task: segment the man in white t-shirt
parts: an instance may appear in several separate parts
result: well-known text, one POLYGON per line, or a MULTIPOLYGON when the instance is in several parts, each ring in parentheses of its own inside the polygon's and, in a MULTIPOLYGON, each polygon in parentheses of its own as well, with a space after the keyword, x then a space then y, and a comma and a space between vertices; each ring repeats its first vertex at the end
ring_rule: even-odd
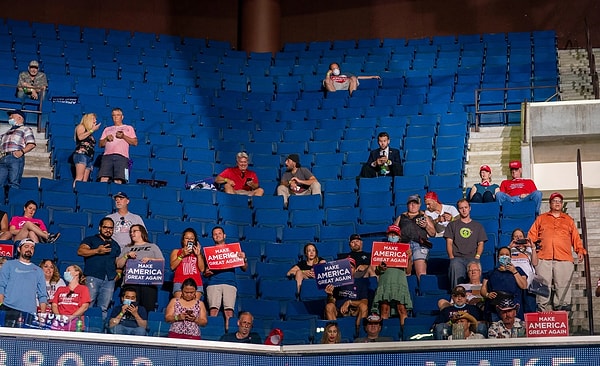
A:
POLYGON ((436 230, 436 237, 443 237, 445 229, 450 222, 458 218, 459 214, 458 210, 454 206, 442 204, 439 199, 437 194, 434 191, 426 193, 424 198, 427 209, 426 208, 425 214, 433 220, 436 230))

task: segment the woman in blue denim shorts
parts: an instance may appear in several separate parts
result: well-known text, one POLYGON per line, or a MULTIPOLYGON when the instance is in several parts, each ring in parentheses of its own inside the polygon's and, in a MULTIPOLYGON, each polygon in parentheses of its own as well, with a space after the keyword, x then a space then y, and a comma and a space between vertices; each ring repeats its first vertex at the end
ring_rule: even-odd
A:
POLYGON ((93 163, 96 141, 93 135, 93 133, 99 129, 100 125, 96 120, 96 114, 92 113, 88 113, 83 116, 80 123, 75 127, 75 135, 76 147, 72 157, 75 165, 75 170, 76 172, 74 185, 76 181, 88 181, 91 172, 93 168, 93 163))

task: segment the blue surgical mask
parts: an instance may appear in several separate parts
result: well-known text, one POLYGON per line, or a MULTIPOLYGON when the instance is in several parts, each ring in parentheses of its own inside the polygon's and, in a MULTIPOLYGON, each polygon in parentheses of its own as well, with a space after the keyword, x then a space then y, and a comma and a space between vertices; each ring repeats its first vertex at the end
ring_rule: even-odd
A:
POLYGON ((400 238, 399 236, 395 235, 388 235, 387 240, 390 242, 395 243, 399 242, 400 238))
POLYGON ((455 303, 454 306, 455 308, 459 308, 460 309, 465 307, 466 305, 466 303, 465 303, 461 305, 459 305, 455 303))
POLYGON ((71 282, 73 279, 73 277, 71 273, 67 271, 65 271, 63 275, 64 279, 67 283, 71 282))
POLYGON ((14 127, 16 124, 16 120, 13 118, 11 118, 8 120, 8 124, 12 127, 14 127))
POLYGON ((123 302, 124 305, 131 305, 133 302, 133 300, 129 299, 124 299, 123 302))

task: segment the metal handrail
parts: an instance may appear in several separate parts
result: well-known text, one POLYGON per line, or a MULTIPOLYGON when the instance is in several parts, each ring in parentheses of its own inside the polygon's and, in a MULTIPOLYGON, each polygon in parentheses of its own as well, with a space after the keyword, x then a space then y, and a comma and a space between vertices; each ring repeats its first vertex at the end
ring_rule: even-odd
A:
MULTIPOLYGON (((22 99, 15 96, 15 98, 10 100, 4 99, 0 99, 0 111, 11 111, 17 109, 22 111, 26 114, 32 114, 37 115, 37 129, 39 133, 44 131, 42 124, 42 109, 45 98, 41 98, 37 100, 30 99, 28 98, 22 99), (26 109, 25 106, 33 106, 37 109, 26 109), (10 105, 6 108, 5 105, 10 105)), ((16 91, 17 89, 17 84, 0 84, 0 88, 10 88, 16 91)), ((38 90, 42 90, 42 88, 30 86, 29 88, 38 90)), ((44 94, 47 95, 47 92, 44 94)))

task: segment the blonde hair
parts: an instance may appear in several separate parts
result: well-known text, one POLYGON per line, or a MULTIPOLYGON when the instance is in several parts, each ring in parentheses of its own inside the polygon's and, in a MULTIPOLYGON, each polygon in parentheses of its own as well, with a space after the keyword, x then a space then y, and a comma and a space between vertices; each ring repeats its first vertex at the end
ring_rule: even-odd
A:
POLYGON ((84 115, 81 120, 80 125, 83 125, 85 129, 89 131, 90 130, 93 128, 94 124, 94 119, 98 118, 97 117, 95 113, 88 113, 84 115))
POLYGON ((79 281, 78 281, 80 285, 85 285, 86 283, 86 278, 83 273, 83 271, 80 266, 76 265, 77 264, 73 264, 68 267, 73 267, 75 270, 79 275, 79 281))

